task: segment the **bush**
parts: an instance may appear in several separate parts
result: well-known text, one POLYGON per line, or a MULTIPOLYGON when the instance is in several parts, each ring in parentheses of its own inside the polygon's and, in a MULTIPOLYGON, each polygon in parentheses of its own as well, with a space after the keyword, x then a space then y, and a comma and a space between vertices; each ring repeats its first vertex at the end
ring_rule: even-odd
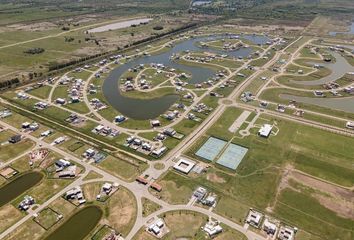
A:
POLYGON ((163 30, 163 26, 157 26, 153 27, 153 30, 159 30, 157 31, 162 30, 163 30))
POLYGON ((29 54, 39 54, 44 52, 46 50, 42 48, 31 48, 26 50, 25 49, 24 53, 29 54))

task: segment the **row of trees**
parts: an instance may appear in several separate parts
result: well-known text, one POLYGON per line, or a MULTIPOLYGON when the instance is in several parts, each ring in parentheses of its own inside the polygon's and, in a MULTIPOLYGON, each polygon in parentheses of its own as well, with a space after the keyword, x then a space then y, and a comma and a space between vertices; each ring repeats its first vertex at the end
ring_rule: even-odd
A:
POLYGON ((16 86, 20 84, 20 80, 18 78, 14 78, 14 79, 3 81, 0 82, 0 90, 6 89, 9 88, 16 86))

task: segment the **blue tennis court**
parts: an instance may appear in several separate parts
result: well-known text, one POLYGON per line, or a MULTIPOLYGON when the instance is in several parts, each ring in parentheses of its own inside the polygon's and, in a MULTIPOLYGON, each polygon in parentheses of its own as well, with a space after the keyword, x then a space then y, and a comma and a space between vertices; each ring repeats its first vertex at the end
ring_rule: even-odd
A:
POLYGON ((217 161, 217 163, 225 167, 229 168, 233 170, 236 170, 238 166, 239 165, 246 154, 248 150, 248 149, 238 145, 234 144, 230 144, 225 150, 217 161))
POLYGON ((227 142, 217 138, 211 137, 199 148, 199 149, 196 153, 196 155, 212 162, 221 151, 227 143, 227 142))

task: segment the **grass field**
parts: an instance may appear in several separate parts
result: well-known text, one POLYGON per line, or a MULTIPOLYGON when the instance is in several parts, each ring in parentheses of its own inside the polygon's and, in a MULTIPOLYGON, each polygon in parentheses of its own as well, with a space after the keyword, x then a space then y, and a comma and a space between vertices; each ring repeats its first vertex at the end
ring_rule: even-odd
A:
POLYGON ((302 193, 289 189, 284 189, 281 194, 276 205, 275 214, 287 220, 301 228, 304 229, 313 234, 319 236, 323 239, 347 239, 349 240, 353 238, 353 227, 354 221, 352 220, 339 217, 333 212, 321 205, 317 199, 302 193))
POLYGON ((120 187, 118 191, 117 191, 110 197, 106 206, 106 218, 110 226, 117 230, 125 236, 129 233, 135 222, 137 214, 137 206, 136 200, 133 194, 128 190, 122 187, 120 187))
POLYGON ((42 236, 46 231, 41 226, 31 219, 29 219, 24 223, 22 224, 12 232, 4 238, 7 240, 26 239, 38 240, 42 238, 42 236))
POLYGON ((5 145, 1 145, 0 148, 0 160, 4 162, 8 161, 31 149, 35 145, 32 141, 28 139, 24 139, 19 142, 14 144, 10 143, 5 145))
POLYGON ((109 172, 114 175, 128 181, 134 181, 137 176, 140 175, 143 170, 146 169, 147 165, 142 163, 142 164, 137 163, 136 165, 130 163, 126 161, 112 156, 108 156, 105 160, 101 162, 98 166, 99 167, 108 172, 109 172))
POLYGON ((148 216, 149 215, 154 212, 155 212, 161 208, 161 206, 154 202, 146 198, 142 198, 143 213, 142 213, 144 217, 148 216))
POLYGON ((43 99, 47 99, 49 96, 50 92, 52 88, 51 86, 46 85, 41 87, 30 91, 29 94, 30 94, 36 97, 43 99))
POLYGON ((201 239, 199 238, 205 234, 201 230, 202 225, 206 222, 207 218, 206 216, 198 213, 193 212, 181 211, 176 211, 174 212, 168 212, 162 215, 165 222, 170 231, 164 238, 167 239, 190 238, 197 239, 201 239))

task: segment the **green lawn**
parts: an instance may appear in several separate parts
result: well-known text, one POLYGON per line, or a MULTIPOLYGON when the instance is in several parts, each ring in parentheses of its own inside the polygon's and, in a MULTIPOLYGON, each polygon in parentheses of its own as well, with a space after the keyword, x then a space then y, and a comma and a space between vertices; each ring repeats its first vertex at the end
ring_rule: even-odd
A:
POLYGON ((108 156, 105 160, 101 162, 98 166, 99 167, 106 171, 111 173, 112 174, 125 180, 132 181, 134 181, 137 176, 145 169, 146 169, 146 165, 142 163, 140 165, 139 163, 135 164, 129 163, 129 162, 112 156, 108 156))
POLYGON ((30 94, 39 98, 46 99, 49 97, 50 92, 52 88, 51 86, 47 85, 40 87, 30 91, 29 94, 30 94))
POLYGON ((34 146, 34 142, 30 141, 32 140, 24 139, 19 142, 14 144, 10 143, 5 145, 1 145, 0 148, 0 160, 4 162, 11 160, 11 159, 16 157, 30 149, 34 146))

